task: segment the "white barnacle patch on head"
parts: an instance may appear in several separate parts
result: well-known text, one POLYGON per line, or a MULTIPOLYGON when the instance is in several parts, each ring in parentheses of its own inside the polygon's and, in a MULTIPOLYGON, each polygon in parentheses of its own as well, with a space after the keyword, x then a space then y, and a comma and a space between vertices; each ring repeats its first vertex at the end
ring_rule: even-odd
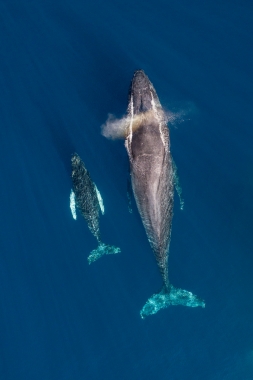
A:
POLYGON ((97 190, 97 186, 95 184, 95 188, 97 196, 99 203, 99 204, 101 211, 102 215, 104 215, 105 209, 104 211, 104 206, 102 197, 98 189, 97 190))
POLYGON ((75 220, 77 219, 76 212, 75 198, 75 194, 71 188, 70 199, 70 207, 72 215, 75 220))

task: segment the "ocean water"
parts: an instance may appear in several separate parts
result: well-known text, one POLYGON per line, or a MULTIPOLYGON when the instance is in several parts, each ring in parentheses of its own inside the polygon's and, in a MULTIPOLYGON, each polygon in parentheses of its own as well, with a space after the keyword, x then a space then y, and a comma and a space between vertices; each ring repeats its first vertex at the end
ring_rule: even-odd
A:
POLYGON ((122 2, 98 0, 91 2, 77 0, 31 1, 3 0, 0 4, 0 152, 1 172, 0 289, 0 380, 158 379, 163 380, 253 380, 253 243, 252 239, 253 189, 252 111, 253 89, 253 9, 249 2, 182 0, 147 2, 142 0, 122 2), (128 160, 123 140, 110 141, 101 136, 101 127, 110 113, 120 119, 126 112, 128 91, 133 72, 140 68, 144 69, 155 87, 163 107, 177 117, 170 126, 172 152, 183 189, 185 208, 181 211, 176 196, 169 262, 169 275, 173 285, 189 290, 205 300, 206 308, 171 307, 142 320, 139 313, 147 299, 161 288, 162 281, 135 205, 132 214, 128 213, 127 194, 128 160), (70 156, 75 151, 82 157, 104 200, 105 214, 101 219, 101 233, 104 241, 121 247, 121 254, 102 258, 89 267, 86 257, 97 244, 80 215, 74 221, 69 206, 71 183, 70 156))

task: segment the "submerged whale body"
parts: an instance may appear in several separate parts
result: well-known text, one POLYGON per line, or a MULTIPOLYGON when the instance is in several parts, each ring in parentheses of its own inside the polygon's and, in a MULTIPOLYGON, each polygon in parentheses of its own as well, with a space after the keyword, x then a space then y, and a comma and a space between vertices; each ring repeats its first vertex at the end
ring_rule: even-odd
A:
POLYGON ((86 221, 90 230, 99 243, 97 249, 93 250, 88 257, 89 264, 95 261, 102 256, 106 254, 115 254, 120 252, 120 248, 102 243, 100 235, 99 221, 100 209, 103 214, 104 210, 101 196, 94 183, 91 179, 89 173, 79 155, 75 153, 71 158, 72 168, 72 175, 73 189, 71 192, 70 201, 70 205, 73 217, 76 219, 75 204, 86 221))
POLYGON ((177 184, 175 169, 170 152, 170 141, 166 118, 153 85, 145 74, 143 70, 139 70, 134 73, 129 93, 128 116, 129 123, 127 127, 125 145, 129 156, 132 187, 137 206, 150 244, 154 254, 163 279, 163 287, 160 293, 153 295, 146 303, 141 311, 142 318, 170 305, 182 305, 194 307, 199 306, 205 307, 204 302, 190 292, 176 288, 170 284, 168 274, 168 256, 171 234, 174 197, 174 185, 177 184))

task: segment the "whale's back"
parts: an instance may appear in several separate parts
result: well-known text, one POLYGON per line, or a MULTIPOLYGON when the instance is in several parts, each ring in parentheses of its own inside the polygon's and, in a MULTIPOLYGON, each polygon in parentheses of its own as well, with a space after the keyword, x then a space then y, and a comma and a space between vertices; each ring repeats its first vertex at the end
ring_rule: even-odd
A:
POLYGON ((131 152, 131 173, 132 185, 138 209, 140 213, 148 238, 164 280, 165 284, 168 284, 168 252, 170 240, 173 211, 174 190, 173 171, 170 153, 163 141, 158 124, 152 123, 140 126, 132 135, 131 152))
POLYGON ((90 175, 83 162, 77 154, 72 156, 72 172, 73 190, 75 194, 76 204, 79 210, 85 219, 92 234, 100 241, 99 218, 99 212, 100 208, 95 185, 91 179, 90 175))

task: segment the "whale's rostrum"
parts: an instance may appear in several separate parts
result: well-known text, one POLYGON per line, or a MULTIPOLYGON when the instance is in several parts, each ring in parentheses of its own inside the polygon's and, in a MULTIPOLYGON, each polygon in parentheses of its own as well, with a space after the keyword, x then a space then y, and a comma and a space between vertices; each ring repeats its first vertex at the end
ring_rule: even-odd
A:
POLYGON ((104 213, 103 201, 99 191, 94 183, 91 179, 90 175, 79 155, 75 153, 73 154, 71 159, 72 169, 72 176, 73 188, 71 195, 72 206, 71 210, 72 210, 74 201, 77 207, 86 221, 90 230, 98 242, 98 246, 96 250, 95 248, 88 257, 89 264, 95 261, 105 254, 115 254, 120 252, 120 248, 104 244, 101 240, 99 224, 99 216, 100 211, 104 213), (72 192, 75 194, 73 196, 72 192))
POLYGON ((126 137, 125 144, 129 157, 132 188, 138 209, 150 244, 154 254, 163 279, 163 286, 161 292, 153 295, 146 303, 141 311, 142 318, 170 305, 182 305, 194 307, 199 306, 205 307, 204 301, 188 291, 176 288, 170 284, 168 273, 168 257, 171 234, 174 198, 174 185, 179 189, 176 179, 176 167, 171 158, 169 133, 166 117, 154 88, 143 70, 137 70, 134 74, 130 88, 129 95, 126 137))

